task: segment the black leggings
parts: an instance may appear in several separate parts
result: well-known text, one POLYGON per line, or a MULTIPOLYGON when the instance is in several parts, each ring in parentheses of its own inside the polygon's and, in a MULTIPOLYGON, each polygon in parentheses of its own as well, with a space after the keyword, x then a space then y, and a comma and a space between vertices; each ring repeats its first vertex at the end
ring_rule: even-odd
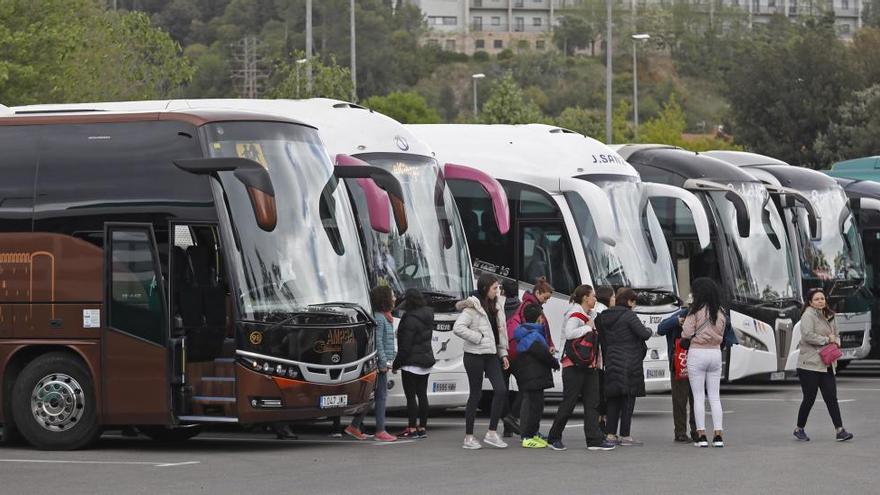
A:
POLYGON ((825 372, 820 372, 802 369, 797 370, 798 376, 803 393, 803 399, 799 409, 797 424, 798 428, 804 428, 806 424, 810 411, 814 404, 817 395, 817 391, 821 390, 822 396, 830 415, 835 428, 842 428, 842 421, 836 391, 836 382, 834 374, 830 369, 825 372))
POLYGON ((618 420, 619 422, 619 435, 622 437, 629 437, 635 402, 636 397, 630 396, 620 396, 616 397, 607 397, 607 418, 606 431, 610 434, 618 434, 618 420))
POLYGON ((495 431, 506 401, 507 391, 500 360, 495 354, 475 354, 464 352, 463 360, 469 383, 469 395, 466 407, 466 435, 473 435, 475 418, 482 394, 482 385, 484 373, 490 382, 494 393, 491 408, 489 430, 495 431))
POLYGON ((427 394, 428 374, 421 375, 404 370, 402 370, 402 383, 407 404, 408 420, 408 424, 409 428, 416 428, 418 418, 418 428, 425 428, 427 424, 429 403, 427 394))

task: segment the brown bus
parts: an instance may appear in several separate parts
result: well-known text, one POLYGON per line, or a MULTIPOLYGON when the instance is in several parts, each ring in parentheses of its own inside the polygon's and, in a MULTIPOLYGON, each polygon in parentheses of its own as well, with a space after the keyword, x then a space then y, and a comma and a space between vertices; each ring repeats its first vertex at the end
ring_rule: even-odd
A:
POLYGON ((313 127, 283 118, 240 112, 200 110, 188 112, 40 114, 0 117, 0 405, 0 418, 6 438, 22 437, 40 449, 74 449, 90 445, 104 428, 134 425, 150 437, 166 440, 190 438, 206 423, 265 423, 350 414, 369 405, 376 376, 374 322, 370 316, 367 282, 355 220, 341 176, 371 178, 394 196, 400 185, 386 172, 371 167, 335 168, 313 127))

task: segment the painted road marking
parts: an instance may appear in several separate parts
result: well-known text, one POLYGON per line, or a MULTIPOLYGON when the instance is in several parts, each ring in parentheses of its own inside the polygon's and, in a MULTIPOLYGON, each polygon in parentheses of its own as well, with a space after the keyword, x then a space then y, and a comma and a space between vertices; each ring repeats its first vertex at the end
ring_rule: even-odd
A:
POLYGON ((173 463, 152 462, 142 461, 99 461, 77 460, 63 460, 41 459, 0 459, 0 462, 13 463, 59 464, 116 465, 127 465, 161 467, 171 467, 185 465, 200 464, 200 461, 189 461, 173 463))

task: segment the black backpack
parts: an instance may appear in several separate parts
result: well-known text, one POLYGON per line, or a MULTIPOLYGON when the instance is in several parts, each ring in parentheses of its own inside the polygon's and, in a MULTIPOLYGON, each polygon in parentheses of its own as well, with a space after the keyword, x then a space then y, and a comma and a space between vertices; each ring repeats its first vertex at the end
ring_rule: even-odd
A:
MULTIPOLYGON (((594 368, 598 367, 599 353, 598 333, 595 329, 581 337, 574 339, 566 340, 564 347, 564 355, 569 358, 575 366, 580 367, 594 368)), ((575 312, 570 315, 570 318, 578 318, 586 324, 591 320, 587 315, 579 312, 575 312)))

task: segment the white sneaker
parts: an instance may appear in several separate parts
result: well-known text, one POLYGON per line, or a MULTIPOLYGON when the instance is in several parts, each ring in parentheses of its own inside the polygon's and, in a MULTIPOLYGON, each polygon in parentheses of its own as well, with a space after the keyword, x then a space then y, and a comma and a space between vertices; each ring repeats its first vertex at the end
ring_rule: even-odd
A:
POLYGON ((472 436, 466 436, 463 443, 462 448, 472 450, 477 450, 483 448, 479 441, 472 436))
POLYGON ((503 441, 496 432, 487 432, 484 438, 484 442, 492 446, 500 449, 507 448, 508 444, 503 441))

